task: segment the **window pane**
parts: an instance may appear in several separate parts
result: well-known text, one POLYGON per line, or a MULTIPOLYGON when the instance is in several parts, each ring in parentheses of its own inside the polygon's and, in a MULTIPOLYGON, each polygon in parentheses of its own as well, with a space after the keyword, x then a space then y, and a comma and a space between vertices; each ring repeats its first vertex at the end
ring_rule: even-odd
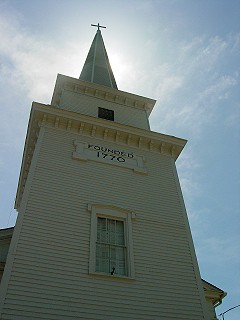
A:
POLYGON ((124 221, 118 220, 110 219, 99 217, 97 219, 97 232, 96 255, 96 271, 99 272, 110 273, 114 271, 114 274, 126 275, 126 253, 124 231, 124 221))
POLYGON ((109 273, 109 260, 110 262, 109 255, 109 247, 105 245, 99 244, 97 244, 96 249, 96 271, 101 272, 109 273))
POLYGON ((124 233, 124 222, 122 221, 116 221, 116 244, 120 245, 124 245, 125 244, 124 233))
POLYGON ((107 229, 106 220, 108 219, 104 218, 98 217, 97 228, 97 240, 98 242, 102 242, 106 243, 107 241, 107 229))
POLYGON ((108 219, 108 223, 109 237, 109 243, 115 244, 116 242, 116 221, 111 219, 112 220, 108 219))
POLYGON ((111 271, 114 267, 115 269, 115 274, 126 275, 125 266, 125 248, 123 247, 112 247, 111 245, 110 250, 110 267, 111 271))
POLYGON ((114 121, 114 111, 112 110, 107 109, 99 107, 98 110, 98 117, 101 118, 109 120, 114 121))

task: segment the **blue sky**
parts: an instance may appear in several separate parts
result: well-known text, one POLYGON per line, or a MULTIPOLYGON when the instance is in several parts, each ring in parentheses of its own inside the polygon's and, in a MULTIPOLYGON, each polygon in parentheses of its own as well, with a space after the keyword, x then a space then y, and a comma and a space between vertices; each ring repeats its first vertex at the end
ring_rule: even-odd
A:
MULTIPOLYGON (((239 144, 240 140, 240 92, 239 88, 240 64, 240 2, 232 0, 161 0, 157 1, 139 0, 118 1, 44 0, 13 1, 1 0, 0 5, 0 94, 1 111, 0 144, 1 149, 0 160, 0 227, 5 228, 14 225, 17 214, 13 208, 29 114, 32 101, 50 103, 57 73, 78 78, 92 40, 96 31, 89 24, 98 22, 108 27, 102 33, 119 89, 125 91, 156 99, 157 103, 150 118, 151 130, 172 135, 187 139, 188 143, 177 162, 178 170, 202 277, 229 293, 217 310, 218 314, 240 303, 240 232, 240 196, 239 144)), ((226 314, 225 319, 236 320, 240 318, 240 307, 226 314)))

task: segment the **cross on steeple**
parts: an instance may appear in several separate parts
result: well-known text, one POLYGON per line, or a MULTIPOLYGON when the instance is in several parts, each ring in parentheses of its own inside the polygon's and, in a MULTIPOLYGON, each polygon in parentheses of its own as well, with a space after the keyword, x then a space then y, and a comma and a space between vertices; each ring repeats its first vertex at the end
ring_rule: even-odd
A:
POLYGON ((98 28, 99 31, 101 27, 102 28, 107 28, 104 26, 102 26, 98 23, 97 25, 93 24, 90 25, 93 26, 94 26, 98 28))
POLYGON ((91 26, 97 27, 97 31, 95 35, 89 51, 85 62, 79 78, 81 80, 99 84, 108 87, 112 88, 117 89, 117 85, 110 65, 107 53, 102 36, 100 28, 107 28, 99 24, 91 24, 91 26))

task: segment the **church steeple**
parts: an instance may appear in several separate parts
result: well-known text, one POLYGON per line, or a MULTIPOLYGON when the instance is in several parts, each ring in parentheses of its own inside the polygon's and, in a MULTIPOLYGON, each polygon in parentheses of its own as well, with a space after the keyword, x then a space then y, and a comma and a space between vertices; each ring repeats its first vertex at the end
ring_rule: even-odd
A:
MULTIPOLYGON (((16 199, 16 208, 19 212, 0 288, 0 319, 90 319, 94 320, 105 319, 108 313, 111 319, 152 320, 159 318, 167 320, 176 319, 197 320, 216 319, 214 312, 209 310, 214 296, 214 306, 224 292, 209 294, 206 303, 191 235, 175 165, 175 161, 184 147, 186 140, 151 131, 149 126, 148 117, 154 105, 155 100, 118 90, 108 59, 98 23, 98 29, 79 79, 59 74, 56 81, 51 105, 33 102, 26 139, 16 199)), ((0 238, 4 254, 6 250, 6 242, 0 238)))
POLYGON ((98 22, 98 25, 92 25, 98 28, 89 51, 84 65, 81 73, 79 79, 82 80, 99 84, 109 87, 113 88, 118 89, 110 64, 105 46, 102 37, 100 28, 105 28, 107 27, 100 26, 98 22))

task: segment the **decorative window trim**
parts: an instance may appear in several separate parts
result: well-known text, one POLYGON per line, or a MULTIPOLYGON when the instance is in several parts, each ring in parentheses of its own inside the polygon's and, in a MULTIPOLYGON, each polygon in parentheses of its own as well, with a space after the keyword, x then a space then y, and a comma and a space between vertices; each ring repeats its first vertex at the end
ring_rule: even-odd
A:
POLYGON ((121 278, 134 279, 135 275, 134 262, 133 246, 132 227, 132 223, 136 218, 136 214, 129 210, 109 205, 97 204, 88 204, 88 210, 91 214, 91 222, 90 245, 89 273, 90 274, 115 278, 121 278), (111 219, 119 219, 124 221, 124 229, 126 240, 126 271, 127 275, 111 274, 99 272, 96 271, 96 251, 97 229, 97 217, 103 217, 111 219))

